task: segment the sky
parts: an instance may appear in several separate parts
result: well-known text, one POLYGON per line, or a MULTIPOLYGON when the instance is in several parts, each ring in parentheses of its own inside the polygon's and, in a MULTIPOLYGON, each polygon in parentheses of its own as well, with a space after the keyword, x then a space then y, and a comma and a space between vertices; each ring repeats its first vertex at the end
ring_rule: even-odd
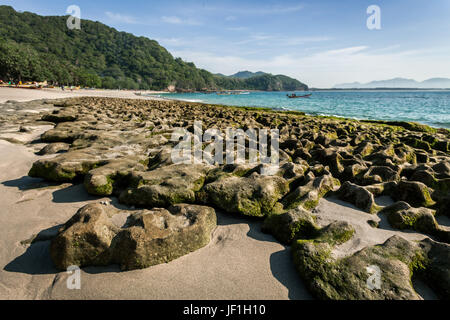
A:
POLYGON ((156 40, 175 57, 179 57, 211 72, 229 75, 241 70, 260 71, 291 76, 313 87, 324 88, 347 82, 364 82, 402 77, 421 81, 434 77, 450 77, 450 0, 314 0, 297 1, 201 0, 164 1, 66 0, 18 0, 6 1, 0 0, 0 4, 13 6, 16 10, 32 12, 43 15, 66 15, 67 6, 76 5, 81 8, 81 18, 102 22, 119 30, 156 40), (374 14, 366 12, 371 5, 377 5, 380 10, 380 29, 369 29, 366 21, 374 14))

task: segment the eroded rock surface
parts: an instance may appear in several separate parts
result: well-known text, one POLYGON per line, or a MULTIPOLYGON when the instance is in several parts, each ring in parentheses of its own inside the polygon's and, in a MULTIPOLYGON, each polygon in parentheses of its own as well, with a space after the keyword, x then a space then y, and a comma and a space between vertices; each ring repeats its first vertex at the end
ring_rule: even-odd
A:
MULTIPOLYGON (((27 134, 19 128, 29 128, 37 122, 56 125, 41 136, 41 143, 48 143, 40 152, 44 157, 33 164, 28 175, 58 182, 82 182, 90 194, 100 196, 116 196, 122 204, 145 208, 131 213, 125 225, 114 224, 114 210, 100 205, 90 205, 79 210, 52 242, 52 259, 61 270, 70 264, 91 265, 120 264, 123 269, 142 268, 171 260, 205 245, 215 224, 214 208, 235 214, 265 218, 263 229, 284 244, 291 244, 297 269, 316 297, 327 299, 420 299, 411 284, 411 274, 423 277, 430 286, 443 297, 449 297, 449 271, 448 228, 439 225, 434 215, 450 215, 450 134, 448 130, 432 128, 414 123, 367 121, 312 117, 299 112, 276 112, 264 109, 215 106, 184 102, 91 98, 30 102, 28 106, 41 110, 40 114, 20 114, 14 111, 19 103, 9 102, 10 114, 0 114, 0 127, 15 134, 27 134), (214 128, 222 132, 227 128, 280 129, 280 168, 253 164, 175 164, 170 156, 177 142, 170 140, 175 128, 184 128, 193 138, 195 120, 202 121, 204 130, 214 128), (350 224, 338 221, 320 229, 311 213, 321 198, 333 194, 368 213, 386 214, 392 227, 399 230, 411 229, 434 238, 415 243, 395 236, 382 244, 365 248, 344 258, 332 258, 331 252, 351 238, 355 231, 350 224), (365 268, 377 264, 384 275, 381 290, 369 290, 366 284, 369 274, 365 268), (398 202, 384 209, 376 200, 381 196, 389 197, 398 202)), ((206 150, 211 142, 203 142, 201 148, 206 150)), ((0 137, 12 141, 9 136, 0 137)))
POLYGON ((417 243, 409 241, 395 235, 380 245, 367 247, 347 257, 339 259, 332 258, 331 251, 335 245, 343 243, 351 237, 351 229, 342 224, 334 227, 334 234, 324 228, 321 236, 311 240, 297 240, 292 247, 294 262, 300 274, 313 294, 320 299, 347 300, 390 300, 394 299, 411 300, 421 299, 412 286, 411 277, 415 276, 423 278, 429 285, 445 299, 449 298, 449 286, 450 246, 427 239, 417 243))
POLYGON ((130 213, 125 224, 121 226, 114 224, 113 219, 114 215, 119 214, 119 210, 98 203, 84 206, 62 227, 58 234, 52 241, 50 250, 52 259, 57 268, 63 270, 72 265, 81 266, 119 264, 122 270, 128 270, 147 267, 158 264, 168 262, 209 244, 211 233, 216 226, 216 215, 214 209, 206 206, 183 204, 177 204, 166 209, 160 208, 155 208, 151 210, 140 210, 130 213))

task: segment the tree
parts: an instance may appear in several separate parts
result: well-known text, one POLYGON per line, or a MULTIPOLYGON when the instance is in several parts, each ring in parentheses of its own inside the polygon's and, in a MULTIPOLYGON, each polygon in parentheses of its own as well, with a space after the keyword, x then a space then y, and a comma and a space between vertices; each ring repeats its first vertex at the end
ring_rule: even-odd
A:
POLYGON ((151 89, 158 90, 165 89, 174 83, 178 89, 191 89, 195 90, 220 88, 225 89, 293 90, 307 89, 307 86, 297 80, 283 76, 267 75, 245 79, 237 79, 224 76, 216 76, 205 70, 197 68, 194 63, 184 61, 180 58, 175 58, 164 48, 155 41, 116 30, 98 22, 82 20, 82 30, 68 30, 66 24, 67 17, 43 16, 27 12, 20 13, 8 6, 0 6, 0 34, 7 40, 0 43, 0 77, 5 79, 24 80, 46 80, 68 85, 80 84, 84 86, 132 89, 151 89))

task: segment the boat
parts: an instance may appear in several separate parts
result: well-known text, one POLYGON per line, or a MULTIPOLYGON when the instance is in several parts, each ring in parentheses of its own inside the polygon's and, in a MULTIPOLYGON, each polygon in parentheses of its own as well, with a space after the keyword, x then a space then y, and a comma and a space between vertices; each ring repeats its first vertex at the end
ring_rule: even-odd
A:
POLYGON ((309 94, 303 95, 298 96, 294 93, 295 94, 287 95, 288 98, 308 98, 313 94, 309 94))

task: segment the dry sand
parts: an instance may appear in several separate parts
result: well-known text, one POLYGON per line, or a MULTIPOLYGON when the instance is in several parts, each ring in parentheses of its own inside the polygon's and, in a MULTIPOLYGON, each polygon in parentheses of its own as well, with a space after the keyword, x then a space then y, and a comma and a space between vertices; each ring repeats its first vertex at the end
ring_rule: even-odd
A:
POLYGON ((154 97, 149 97, 137 95, 134 93, 150 94, 154 94, 156 95, 163 92, 155 91, 144 91, 122 90, 101 90, 99 89, 95 90, 83 89, 71 91, 67 89, 63 91, 59 88, 45 89, 28 89, 4 87, 0 87, 0 103, 3 103, 9 100, 21 101, 19 102, 41 99, 54 99, 74 97, 89 96, 107 97, 116 98, 143 99, 157 99, 154 97))
MULTIPOLYGON (((104 200, 87 194, 82 185, 63 184, 59 185, 49 185, 38 179, 27 177, 27 172, 38 156, 33 154, 44 145, 36 142, 31 147, 0 140, 0 232, 0 299, 312 299, 294 268, 289 248, 278 243, 272 236, 260 233, 261 222, 218 212, 218 226, 215 230, 210 244, 199 250, 168 263, 141 270, 121 272, 117 266, 83 268, 81 275, 81 290, 68 290, 66 284, 68 273, 56 271, 49 257, 49 240, 37 242, 31 245, 20 243, 39 233, 43 235, 54 233, 58 226, 67 221, 79 208, 88 203, 104 200)), ((366 246, 383 242, 392 235, 396 234, 408 239, 423 239, 423 235, 412 232, 402 232, 391 229, 384 217, 365 213, 351 205, 335 199, 321 199, 314 212, 318 217, 318 224, 325 225, 336 220, 346 220, 356 228, 356 235, 352 240, 338 247, 334 254, 339 257, 350 254, 366 246), (366 222, 370 219, 380 221, 380 228, 373 228, 366 222)), ((0 88, 0 100, 24 100, 65 97, 66 93, 33 90, 0 88)), ((32 133, 17 133, 18 128, 9 127, 11 137, 23 141, 33 141, 43 132, 49 129, 49 125, 32 127, 32 133)), ((426 298, 435 298, 432 292, 421 283, 415 283, 416 290, 426 298)), ((379 198, 380 203, 387 204, 393 200, 387 198, 379 198)), ((113 198, 112 203, 118 207, 117 201, 113 198)))
MULTIPOLYGON (((39 233, 54 232, 60 224, 64 223, 81 207, 90 202, 106 200, 88 195, 82 185, 67 184, 48 186, 40 179, 27 177, 27 173, 33 162, 39 158, 33 153, 45 145, 37 143, 29 147, 0 140, 0 153, 2 157, 0 163, 0 267, 0 299, 207 299, 311 299, 293 267, 289 250, 270 236, 260 232, 260 222, 218 212, 218 225, 208 246, 171 262, 141 270, 121 272, 117 266, 83 268, 81 275, 81 290, 68 290, 66 283, 68 274, 55 270, 49 256, 49 241, 42 241, 29 245, 20 243, 39 233)), ((21 141, 32 141, 51 127, 47 126, 31 127, 33 133, 10 133, 11 137, 21 141)), ((11 132, 19 129, 11 127, 11 132)))

